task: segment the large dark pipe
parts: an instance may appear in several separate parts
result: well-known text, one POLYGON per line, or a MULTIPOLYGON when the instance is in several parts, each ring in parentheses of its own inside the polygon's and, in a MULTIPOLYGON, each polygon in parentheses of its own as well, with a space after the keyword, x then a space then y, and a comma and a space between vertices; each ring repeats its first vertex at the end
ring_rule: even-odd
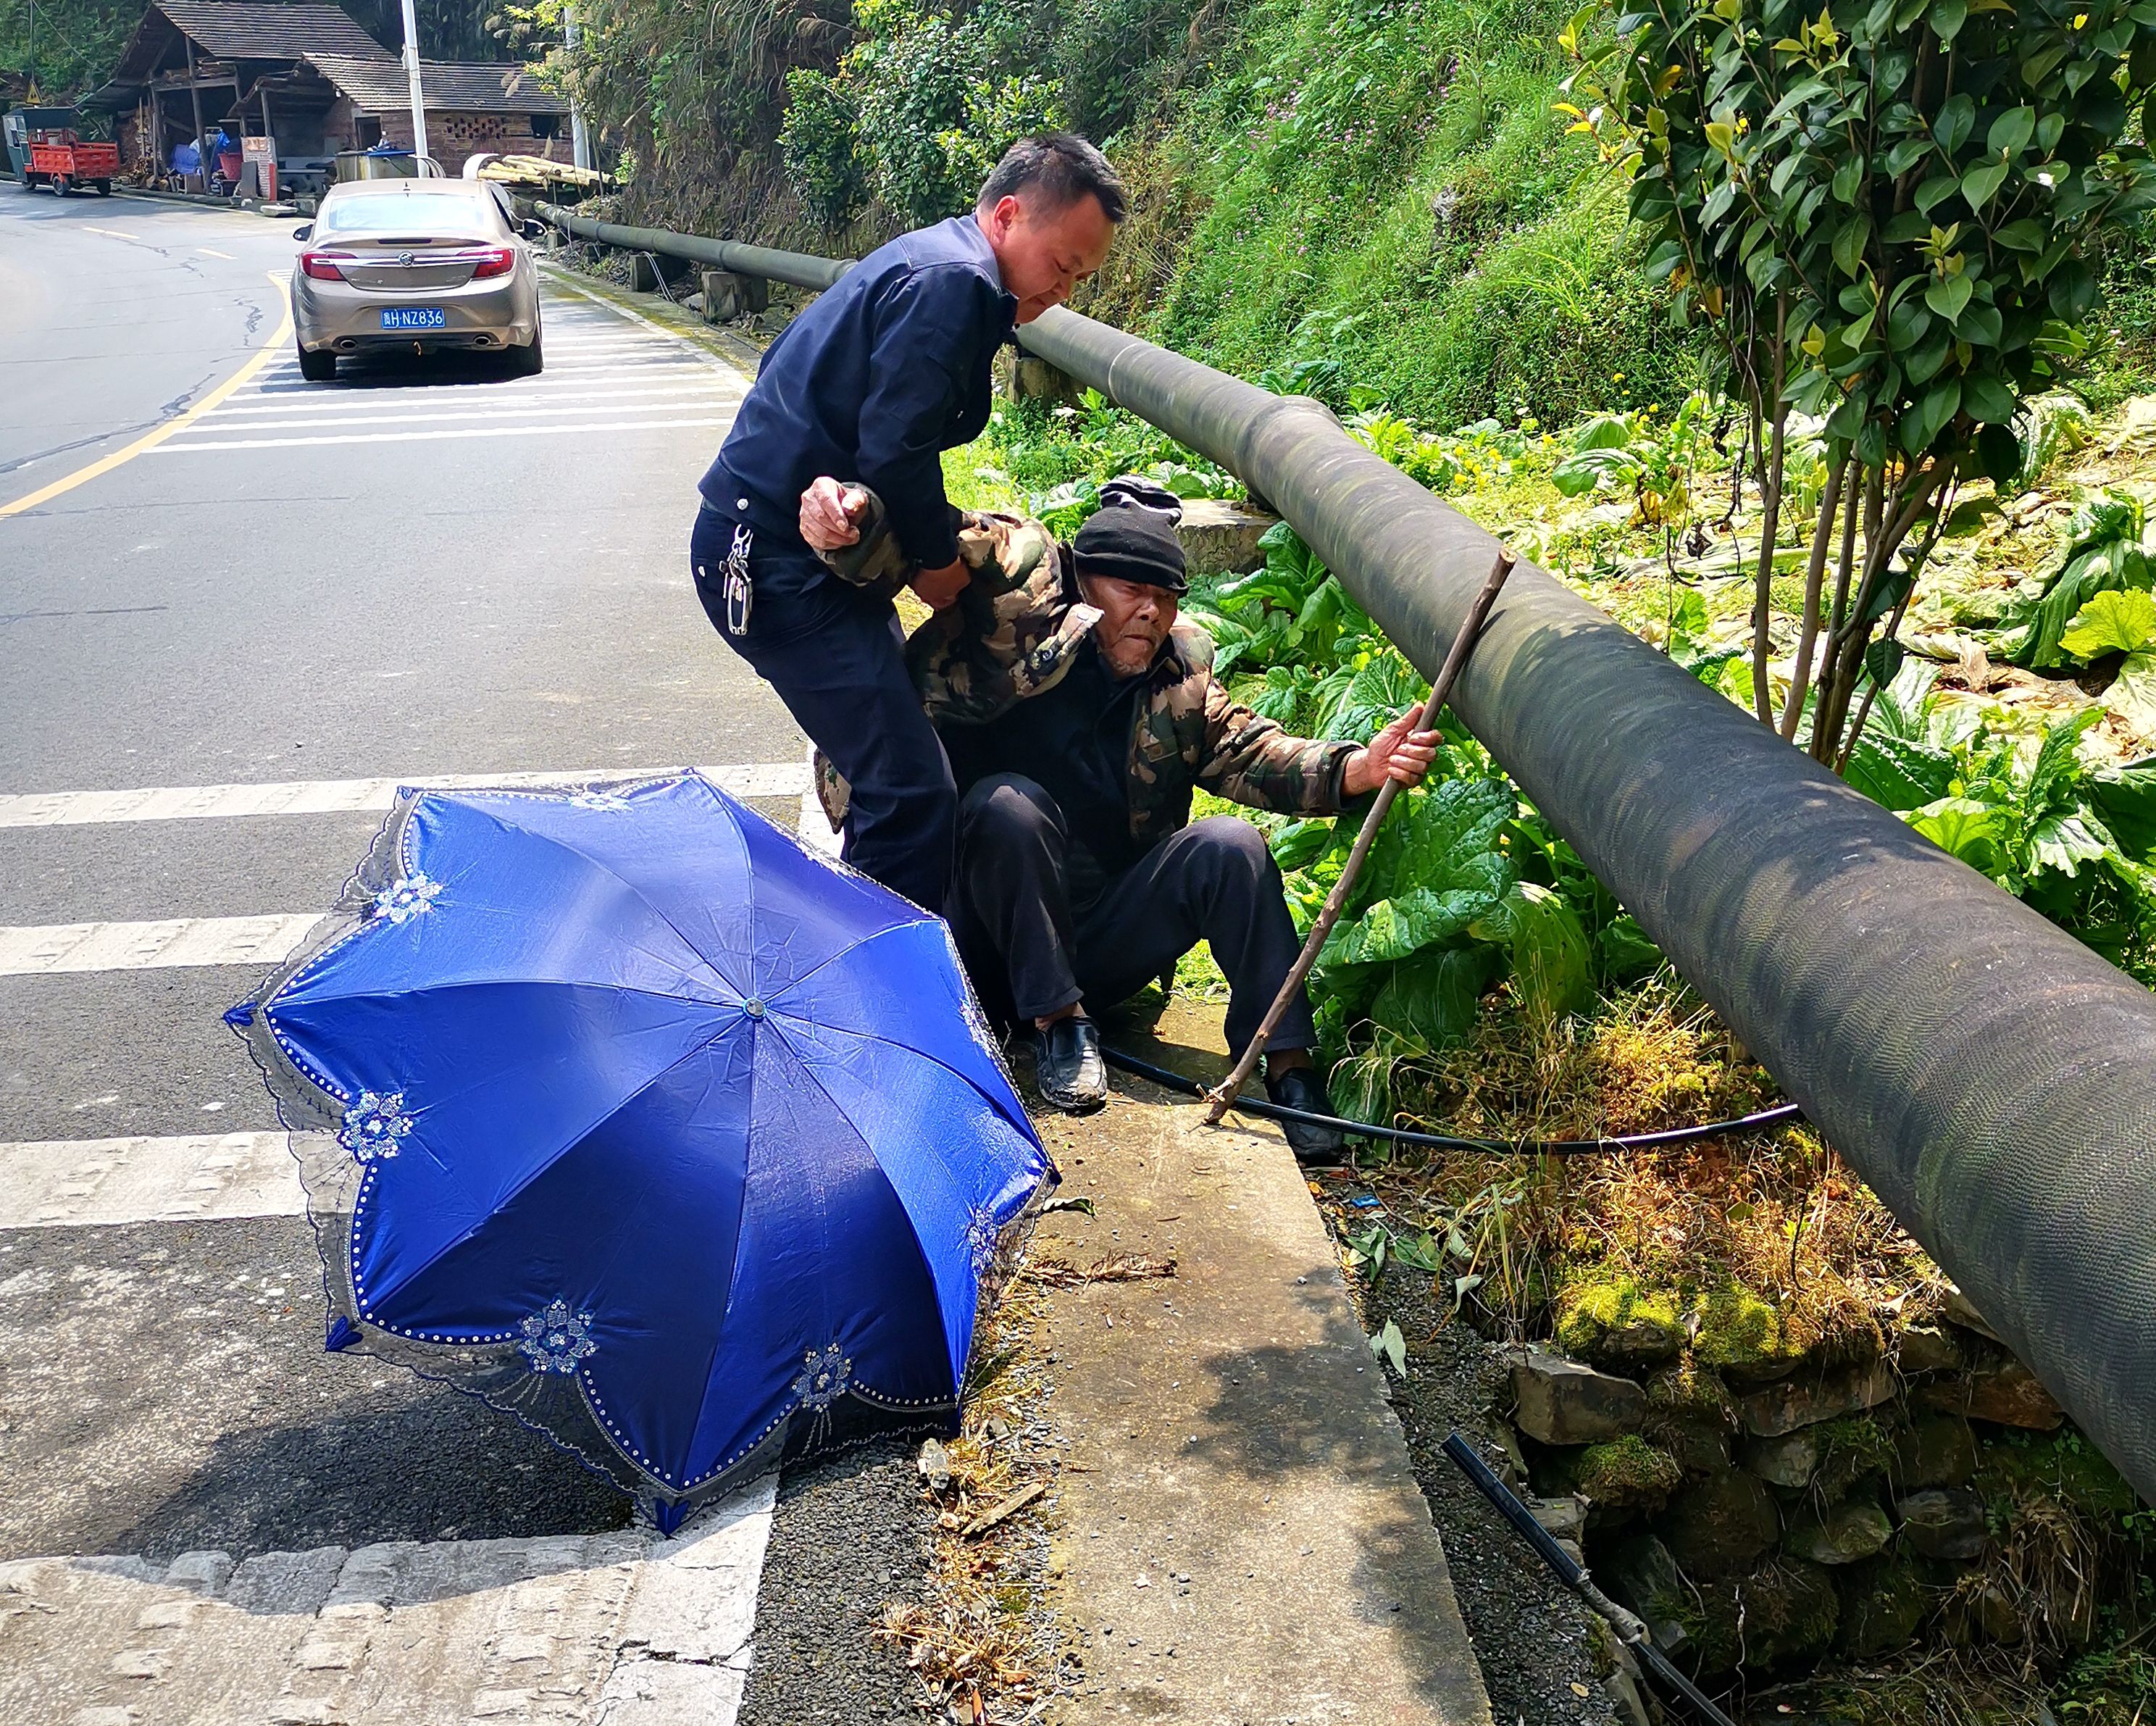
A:
POLYGON ((674 257, 742 275, 781 281, 819 291, 830 286, 851 266, 850 261, 834 260, 737 243, 606 223, 582 216, 564 207, 542 202, 533 205, 537 215, 572 236, 624 249, 674 257))
MULTIPOLYGON (((2146 1499, 2156 1493, 2156 996, 1919 835, 1539 570, 1521 564, 1452 696, 1453 707, 1655 940, 2146 1499)), ((1285 399, 1122 332, 1059 309, 1020 332, 1029 350, 1235 472, 1278 508, 1427 676, 1436 670, 1498 547, 1493 538, 1346 435, 1318 405, 1285 399)))

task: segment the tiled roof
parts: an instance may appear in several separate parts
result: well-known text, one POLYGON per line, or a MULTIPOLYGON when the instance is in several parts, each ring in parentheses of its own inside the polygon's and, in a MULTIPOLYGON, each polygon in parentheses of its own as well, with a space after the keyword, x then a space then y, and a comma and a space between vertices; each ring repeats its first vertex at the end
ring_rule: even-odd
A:
POLYGON ((220 59, 294 59, 315 53, 394 63, 394 57, 338 7, 321 4, 241 3, 241 0, 157 0, 154 8, 203 50, 220 59))
MULTIPOLYGON (((563 115, 569 111, 566 100, 543 89, 523 66, 512 64, 422 62, 420 69, 424 104, 427 110, 563 115)), ((400 111, 408 105, 408 90, 403 69, 398 62, 311 52, 302 58, 367 111, 400 111)))

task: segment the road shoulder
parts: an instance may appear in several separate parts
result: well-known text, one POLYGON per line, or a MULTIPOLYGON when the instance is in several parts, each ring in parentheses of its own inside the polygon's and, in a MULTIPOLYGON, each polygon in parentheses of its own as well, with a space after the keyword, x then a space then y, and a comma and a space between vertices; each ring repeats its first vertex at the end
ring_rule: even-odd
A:
POLYGON ((1070 1442, 1060 1488, 1060 1607, 1080 1646, 1085 1683, 1063 1718, 1076 1723, 1131 1716, 1224 1722, 1373 1720, 1487 1726, 1491 1708, 1453 1591, 1444 1551, 1322 1221, 1289 1152, 1276 1133, 1203 1128, 1199 1111, 1132 1083, 1100 1116, 1049 1128, 1068 1194, 1092 1199, 1096 1215, 1061 1210, 1045 1220, 1036 1247, 1080 1262, 1128 1254, 1175 1261, 1173 1279, 1086 1282, 1053 1292, 1047 1328, 1057 1364, 1056 1416, 1070 1442))

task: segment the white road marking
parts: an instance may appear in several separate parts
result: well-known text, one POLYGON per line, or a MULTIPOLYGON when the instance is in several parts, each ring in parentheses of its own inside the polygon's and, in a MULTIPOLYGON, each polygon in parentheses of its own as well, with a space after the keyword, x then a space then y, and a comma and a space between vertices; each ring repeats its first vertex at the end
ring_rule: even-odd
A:
POLYGON ((0 1229, 120 1225, 181 1220, 304 1215, 305 1199, 289 1135, 280 1131, 0 1143, 0 1229))
POLYGON ((8 1603, 11 1687, 30 1698, 77 1698, 102 1673, 118 1673, 143 1708, 64 1709, 76 1723, 153 1713, 158 1720, 379 1721, 607 1722, 608 1726, 735 1726, 750 1666, 756 1605, 774 1512, 778 1474, 770 1472, 699 1513, 670 1539, 639 1527, 593 1536, 392 1543, 251 1554, 234 1568, 227 1554, 185 1554, 167 1564, 131 1557, 26 1559, 0 1564, 0 1599, 8 1603))
POLYGON ((311 913, 0 927, 0 976, 229 965, 275 965, 296 949, 320 915, 311 913))
POLYGON ((737 370, 719 357, 637 311, 584 289, 567 280, 561 273, 542 266, 542 279, 557 289, 573 295, 706 361, 714 367, 731 372, 737 370))
POLYGON ((195 249, 198 253, 228 261, 234 261, 233 255, 208 246, 198 246, 195 249))
POLYGON ((468 428, 452 430, 274 439, 170 441, 147 453, 172 454, 437 440, 463 438, 501 438, 570 433, 609 434, 644 432, 667 429, 717 429, 732 424, 729 416, 534 425, 510 425, 468 428))
POLYGON ((833 830, 816 790, 813 767, 816 750, 811 744, 800 769, 803 780, 797 821, 797 835, 808 847, 835 858, 840 855, 844 835, 833 830))
MULTIPOLYGON (((326 416, 266 420, 250 419, 218 423, 211 428, 220 434, 233 432, 287 431, 297 429, 378 425, 393 425, 444 422, 475 422, 475 429, 485 429, 488 424, 527 417, 540 419, 588 415, 603 411, 624 411, 624 407, 606 410, 587 404, 564 406, 528 405, 454 410, 369 414, 341 413, 326 416)), ((713 398, 706 394, 650 403, 654 412, 675 412, 710 403, 713 398)), ((721 397, 716 399, 731 406, 731 398, 721 397)))
POLYGON ((83 230, 109 237, 113 237, 132 242, 137 241, 139 237, 131 234, 85 223, 83 230))
MULTIPOLYGON (((746 386, 732 388, 719 381, 699 378, 675 383, 659 382, 588 388, 570 383, 512 393, 505 387, 453 393, 446 389, 430 392, 415 400, 429 406, 468 403, 473 408, 505 413, 560 403, 617 403, 640 407, 669 400, 739 400, 746 386)), ((382 411, 416 399, 413 393, 385 388, 319 393, 286 399, 247 398, 232 401, 198 422, 222 428, 228 419, 276 416, 287 424, 295 416, 382 411)))
MULTIPOLYGON (((576 773, 549 772, 225 784, 67 793, 0 794, 0 828, 43 827, 191 819, 218 819, 389 810, 400 785, 450 790, 505 786, 575 785, 649 776, 665 771, 615 767, 576 773)), ((809 770, 803 762, 704 766, 698 770, 719 788, 740 799, 792 798, 809 789, 809 770)))

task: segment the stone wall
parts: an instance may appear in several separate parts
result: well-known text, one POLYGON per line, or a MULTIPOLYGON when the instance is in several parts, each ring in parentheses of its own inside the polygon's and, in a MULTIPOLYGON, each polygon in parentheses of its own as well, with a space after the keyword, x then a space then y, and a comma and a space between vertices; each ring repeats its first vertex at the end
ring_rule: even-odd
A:
POLYGON ((1829 1657, 1868 1660, 1924 1637, 1958 1644, 2039 1642, 2055 1652, 2089 1639, 2103 1585, 2102 1533, 2135 1505, 2130 1487, 2064 1425, 2061 1409, 1958 1295, 1922 1322, 1888 1323, 1869 1350, 1838 1338, 1834 1352, 1734 1348, 1649 1298, 1582 1302, 1560 1312, 1558 1330, 1573 1353, 1533 1348, 1516 1356, 1511 1382, 1520 1469, 1552 1533, 1578 1544, 1602 1586, 1645 1619, 1661 1645, 1707 1675, 1791 1667, 1829 1657), (2077 1539, 2089 1549, 2038 1590, 2001 1558, 2030 1516, 2052 1518, 2066 1557, 2077 1539))

